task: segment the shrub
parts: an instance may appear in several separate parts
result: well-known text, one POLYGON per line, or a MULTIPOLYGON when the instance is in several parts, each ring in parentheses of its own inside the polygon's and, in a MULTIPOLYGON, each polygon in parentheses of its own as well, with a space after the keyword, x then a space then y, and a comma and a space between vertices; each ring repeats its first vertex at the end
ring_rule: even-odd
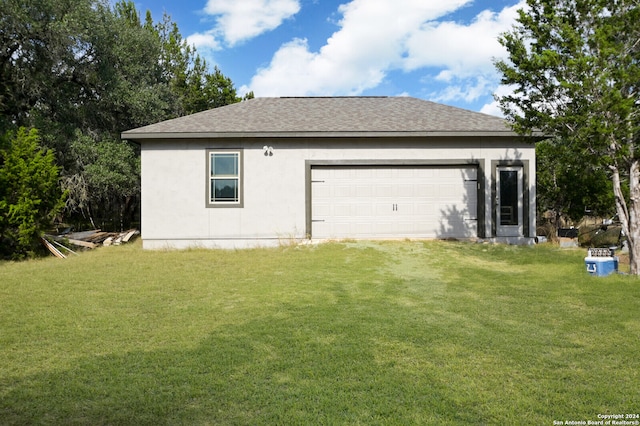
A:
POLYGON ((60 189, 58 171, 52 151, 41 147, 37 130, 21 128, 15 133, 8 133, 0 147, 0 257, 18 259, 33 256, 41 245, 39 240, 44 229, 51 225, 53 219, 64 206, 64 195, 60 189))

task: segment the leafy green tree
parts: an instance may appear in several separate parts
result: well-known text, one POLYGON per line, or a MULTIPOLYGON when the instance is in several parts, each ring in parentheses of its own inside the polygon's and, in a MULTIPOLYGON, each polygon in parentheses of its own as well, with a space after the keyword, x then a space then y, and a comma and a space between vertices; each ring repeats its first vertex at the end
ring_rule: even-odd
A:
POLYGON ((186 89, 184 106, 187 113, 192 113, 214 108, 238 102, 241 100, 238 96, 235 88, 230 78, 224 76, 219 69, 215 66, 213 73, 205 73, 206 63, 199 58, 196 58, 195 64, 188 76, 186 89))
POLYGON ((87 45, 87 38, 91 28, 86 20, 95 14, 94 2, 89 0, 40 0, 36 2, 20 0, 3 0, 0 4, 0 118, 0 131, 4 132, 14 125, 19 126, 34 126, 37 120, 46 117, 48 122, 76 122, 74 117, 82 94, 81 89, 86 83, 84 69, 92 61, 91 52, 87 45))
POLYGON ((0 133, 21 126, 38 128, 45 144, 55 149, 59 156, 64 154, 77 129, 86 133, 107 134, 115 139, 124 130, 239 101, 231 81, 216 68, 210 73, 206 63, 181 35, 177 25, 166 13, 156 25, 148 11, 143 24, 132 0, 121 0, 111 6, 107 0, 3 0, 0 4, 0 133))
POLYGON ((183 38, 177 26, 166 13, 158 23, 153 22, 150 12, 146 13, 144 23, 132 0, 109 1, 105 0, 1 0, 0 5, 0 135, 21 127, 38 128, 41 146, 53 149, 65 189, 69 189, 66 211, 89 220, 110 218, 122 226, 131 220, 132 212, 139 208, 139 163, 137 148, 119 140, 121 131, 240 101, 232 82, 215 67, 212 72, 205 62, 183 38))
POLYGON ((640 10, 636 0, 527 0, 527 7, 520 11, 515 27, 500 37, 500 41, 507 49, 508 59, 495 63, 502 76, 502 83, 514 87, 512 94, 498 98, 504 114, 511 120, 516 131, 528 133, 537 129, 554 136, 594 169, 603 168, 610 179, 617 214, 629 244, 632 274, 640 275, 640 158, 638 154, 640 99, 639 92, 640 70, 640 10))
MULTIPOLYGON (((149 11, 147 13, 144 26, 148 31, 156 36, 161 46, 160 61, 162 68, 162 80, 168 82, 173 94, 180 102, 180 107, 176 115, 185 115, 242 101, 238 95, 231 79, 225 76, 216 65, 211 73, 207 63, 199 54, 194 47, 190 46, 182 36, 176 23, 165 13, 161 21, 154 25, 149 11)), ((253 93, 249 93, 244 99, 253 98, 253 93)))
POLYGON ((33 129, 29 131, 21 127, 15 134, 7 134, 5 146, 0 152, 0 255, 4 258, 21 258, 33 255, 40 244, 39 240, 44 230, 51 226, 53 220, 64 206, 64 195, 60 190, 58 171, 52 151, 41 148, 37 130, 33 129))
POLYGON ((116 138, 123 129, 135 127, 178 116, 180 103, 171 90, 169 82, 163 79, 160 57, 162 48, 161 42, 140 23, 137 11, 131 1, 119 1, 112 8, 106 0, 40 0, 36 2, 20 0, 5 0, 0 3, 0 93, 0 130, 5 131, 16 126, 32 126, 39 129, 44 143, 56 149, 58 155, 64 155, 76 129, 96 133, 107 133, 116 138))
POLYGON ((577 155, 568 145, 554 139, 551 139, 536 143, 537 172, 536 177, 537 208, 540 216, 551 211, 555 216, 554 224, 557 228, 560 224, 560 218, 567 217, 573 221, 578 221, 589 211, 602 217, 611 217, 615 215, 615 204, 609 178, 605 169, 589 164, 584 156, 577 155))
POLYGON ((71 155, 75 160, 74 173, 63 177, 63 186, 68 193, 66 205, 68 211, 79 213, 95 227, 104 227, 106 220, 108 227, 124 229, 130 227, 136 216, 136 204, 139 200, 140 182, 140 158, 136 148, 128 143, 113 139, 97 140, 78 131, 75 140, 70 144, 71 155))
POLYGON ((160 58, 162 47, 157 37, 141 24, 138 14, 132 2, 117 2, 113 11, 108 9, 96 14, 96 19, 90 40, 93 61, 89 77, 90 83, 88 87, 93 95, 85 98, 81 109, 83 116, 76 128, 86 133, 91 133, 106 137, 117 138, 122 130, 137 127, 175 117, 179 110, 179 101, 172 92, 168 81, 163 79, 163 70, 160 58))

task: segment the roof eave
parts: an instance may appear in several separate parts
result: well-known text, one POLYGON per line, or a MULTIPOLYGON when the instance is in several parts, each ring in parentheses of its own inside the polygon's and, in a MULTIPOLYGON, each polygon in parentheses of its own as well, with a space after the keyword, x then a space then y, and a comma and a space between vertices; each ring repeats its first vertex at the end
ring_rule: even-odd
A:
MULTIPOLYGON (((523 137, 512 131, 506 130, 504 131, 400 131, 378 132, 363 131, 307 132, 143 132, 122 132, 121 139, 130 140, 186 139, 191 139, 268 138, 366 138, 399 137, 523 137)), ((533 135, 525 138, 537 138, 542 135, 533 135)))

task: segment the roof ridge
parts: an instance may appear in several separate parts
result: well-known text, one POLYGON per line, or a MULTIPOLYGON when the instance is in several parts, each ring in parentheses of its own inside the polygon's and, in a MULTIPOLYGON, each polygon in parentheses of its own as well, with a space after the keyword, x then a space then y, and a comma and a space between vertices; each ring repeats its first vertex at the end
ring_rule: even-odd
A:
POLYGON ((361 95, 359 96, 280 96, 279 99, 352 99, 363 98, 367 99, 374 98, 394 98, 394 97, 378 95, 366 96, 361 95))

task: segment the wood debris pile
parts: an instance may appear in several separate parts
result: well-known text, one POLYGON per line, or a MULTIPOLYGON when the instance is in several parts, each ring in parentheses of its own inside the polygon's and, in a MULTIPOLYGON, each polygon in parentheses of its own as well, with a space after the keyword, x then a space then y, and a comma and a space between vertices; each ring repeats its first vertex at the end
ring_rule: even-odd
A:
POLYGON ((122 232, 104 232, 98 229, 89 231, 64 233, 59 235, 45 234, 42 239, 42 242, 53 255, 60 258, 66 258, 69 253, 76 254, 76 252, 66 245, 72 245, 86 249, 93 249, 102 246, 118 245, 130 242, 139 234, 138 230, 132 229, 122 232))

